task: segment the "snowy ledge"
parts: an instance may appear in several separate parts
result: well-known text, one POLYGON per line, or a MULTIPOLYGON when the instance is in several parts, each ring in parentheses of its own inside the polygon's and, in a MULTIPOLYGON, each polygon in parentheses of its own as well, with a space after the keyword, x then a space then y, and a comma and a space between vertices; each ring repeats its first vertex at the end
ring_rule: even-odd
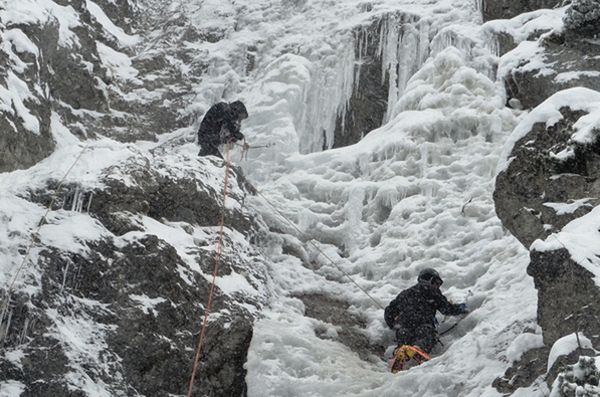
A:
POLYGON ((545 123, 547 128, 551 127, 564 118, 559 109, 565 108, 569 108, 574 111, 583 111, 589 114, 580 118, 573 126, 574 133, 571 136, 570 140, 574 143, 583 145, 592 143, 600 130, 600 92, 586 88, 580 87, 576 87, 563 90, 553 95, 534 109, 517 125, 508 139, 502 153, 498 167, 498 174, 507 170, 511 160, 510 156, 516 143, 527 135, 532 130, 534 125, 538 123, 545 123))
POLYGON ((586 215, 576 219, 567 224, 560 232, 550 235, 547 239, 543 240, 538 239, 531 245, 530 249, 542 252, 557 250, 563 248, 567 249, 572 259, 594 275, 596 284, 600 286, 600 205, 586 215))

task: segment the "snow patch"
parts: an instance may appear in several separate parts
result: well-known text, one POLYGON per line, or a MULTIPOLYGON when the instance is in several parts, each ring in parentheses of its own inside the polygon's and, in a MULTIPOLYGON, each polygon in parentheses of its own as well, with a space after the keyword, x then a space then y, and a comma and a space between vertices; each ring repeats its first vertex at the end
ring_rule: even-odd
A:
POLYGON ((520 360, 523 354, 528 351, 536 348, 540 348, 544 346, 543 340, 543 336, 540 334, 524 333, 513 340, 507 350, 507 358, 512 362, 520 360))
POLYGON ((563 119, 560 109, 565 108, 569 108, 574 111, 582 111, 590 113, 577 120, 573 127, 575 130, 571 138, 575 142, 581 144, 588 144, 593 142, 598 135, 600 123, 600 92, 581 87, 576 87, 563 90, 553 95, 527 114, 515 128, 506 143, 501 157, 503 160, 499 163, 498 172, 499 173, 507 169, 510 160, 509 156, 517 142, 528 134, 536 123, 545 123, 546 127, 554 126, 558 121, 563 119))
POLYGON ((594 199, 592 198, 582 198, 584 199, 575 200, 571 203, 558 203, 546 202, 542 204, 545 206, 553 209, 556 211, 556 215, 560 215, 571 214, 578 210, 579 208, 584 207, 594 207, 587 202, 594 199))
POLYGON ((0 110, 13 114, 16 114, 21 120, 25 128, 36 135, 40 135, 40 124, 37 118, 30 112, 25 103, 29 101, 37 103, 38 101, 36 97, 32 95, 26 83, 14 74, 13 72, 9 71, 6 82, 7 86, 7 89, 0 86, 0 110))
POLYGON ((134 301, 138 303, 138 307, 143 311, 148 314, 153 314, 155 317, 159 315, 155 308, 160 303, 166 302, 166 299, 159 297, 155 298, 151 298, 143 294, 139 295, 132 294, 128 296, 134 301))
POLYGON ((59 27, 59 37, 58 44, 63 47, 78 46, 80 42, 72 29, 81 25, 77 12, 70 6, 62 6, 50 0, 20 0, 18 1, 10 1, 5 4, 5 8, 0 9, 0 20, 4 25, 9 27, 13 25, 28 24, 45 25, 47 24, 58 23, 59 27))
POLYGON ((560 356, 567 355, 579 348, 579 344, 580 343, 582 349, 593 349, 592 342, 584 335, 580 333, 579 336, 579 343, 578 343, 577 335, 574 333, 563 337, 557 340, 553 345, 549 354, 547 368, 548 373, 556 361, 560 356))
POLYGON ((26 386, 22 383, 17 381, 11 380, 7 380, 9 381, 4 381, 0 382, 0 397, 17 397, 21 396, 21 394, 25 392, 26 386))
POLYGON ((600 72, 596 71, 572 71, 568 72, 563 72, 558 74, 554 79, 556 83, 563 84, 567 83, 573 80, 580 79, 583 77, 596 77, 600 76, 600 72))
POLYGON ((89 252, 88 242, 97 241, 110 236, 110 233, 95 219, 88 215, 69 211, 55 211, 46 220, 50 223, 43 225, 40 229, 39 233, 40 241, 44 244, 56 248, 61 251, 83 254, 89 252))
POLYGON ((140 85, 143 83, 135 77, 139 74, 138 70, 132 67, 132 61, 126 54, 119 52, 104 44, 97 41, 96 44, 99 54, 104 65, 106 65, 112 76, 118 80, 125 82, 132 82, 140 85))
POLYGON ((594 275, 596 284, 600 286, 600 249, 597 242, 600 237, 600 206, 597 206, 589 213, 572 221, 563 227, 561 231, 553 234, 544 240, 537 239, 531 246, 530 249, 543 252, 556 250, 564 248, 569 251, 571 258, 594 275))
POLYGON ((130 35, 125 33, 122 28, 116 26, 104 12, 101 7, 94 2, 90 0, 86 0, 87 7, 91 14, 106 31, 115 37, 120 45, 124 47, 132 47, 140 42, 140 37, 137 35, 130 35))

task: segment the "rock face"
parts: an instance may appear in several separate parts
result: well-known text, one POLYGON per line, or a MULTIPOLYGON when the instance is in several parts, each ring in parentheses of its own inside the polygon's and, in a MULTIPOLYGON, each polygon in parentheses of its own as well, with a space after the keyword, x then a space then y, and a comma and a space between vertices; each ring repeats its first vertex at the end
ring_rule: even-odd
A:
MULTIPOLYGON (((596 108, 586 106, 600 99, 596 91, 576 87, 600 89, 600 77, 598 59, 600 48, 596 40, 592 40, 589 22, 594 19, 598 10, 592 10, 583 1, 574 3, 566 13, 564 32, 554 31, 543 35, 538 39, 523 42, 503 59, 499 67, 505 80, 508 97, 518 99, 525 108, 534 108, 513 133, 515 142, 508 157, 508 166, 497 176, 494 197, 497 213, 503 223, 518 240, 530 249, 530 263, 526 271, 533 277, 538 294, 537 321, 542 328, 544 344, 548 348, 561 338, 577 331, 589 338, 596 347, 599 343, 600 314, 596 303, 600 297, 600 289, 594 271, 598 256, 592 248, 600 244, 595 238, 600 191, 599 177, 600 163, 600 126, 595 120, 596 108), (582 130, 587 131, 584 140, 581 134, 582 130), (575 103, 583 98, 582 106, 575 103), (589 238, 584 244, 578 240, 589 238), (575 25, 583 27, 574 30, 575 25)), ((554 368, 546 379, 552 382, 558 371, 554 368)), ((541 368, 538 372, 528 376, 530 382, 543 373, 541 368)), ((576 359, 583 352, 578 352, 566 360, 576 359)), ((499 391, 503 386, 501 380, 495 383, 499 391)))
POLYGON ((86 110, 104 112, 108 110, 108 101, 103 86, 107 84, 106 69, 101 63, 95 40, 99 38, 93 25, 93 19, 83 0, 70 1, 68 7, 60 8, 56 16, 50 11, 41 19, 25 24, 17 17, 21 11, 27 13, 26 4, 10 4, 2 19, 3 25, 0 33, 2 40, 8 43, 2 50, 2 59, 11 61, 0 64, 0 83, 11 91, 8 96, 3 96, 4 105, 0 107, 0 122, 3 126, 0 135, 3 154, 0 158, 0 172, 31 166, 52 152, 54 144, 50 126, 51 112, 58 112, 76 119, 73 110, 86 110), (72 19, 72 30, 65 29, 65 21, 60 18, 72 19))
POLYGON ((543 329, 544 343, 549 346, 562 337, 578 330, 588 336, 596 347, 600 342, 600 336, 597 331, 600 326, 600 309, 596 303, 600 297, 600 290, 594 281, 594 275, 572 259, 570 254, 565 248, 552 251, 542 251, 532 250, 530 255, 531 259, 527 272, 534 278, 535 286, 538 291, 538 322, 543 329))
POLYGON ((306 316, 319 320, 323 322, 323 327, 317 329, 317 335, 321 338, 335 340, 347 346, 365 360, 369 360, 376 362, 384 355, 385 347, 381 345, 373 345, 369 340, 365 331, 366 324, 365 320, 360 318, 356 314, 349 312, 347 303, 332 298, 324 295, 316 294, 308 294, 299 296, 305 306, 306 312, 306 316), (329 327, 335 327, 335 331, 333 335, 329 327))
MULTIPOLYGON (((126 143, 141 140, 156 140, 156 135, 189 125, 192 121, 189 114, 183 114, 185 97, 190 91, 189 79, 182 78, 182 71, 165 60, 186 59, 195 80, 203 74, 203 66, 191 61, 186 51, 171 45, 171 55, 158 54, 155 49, 140 53, 132 60, 134 49, 141 41, 140 36, 134 34, 136 27, 144 23, 152 25, 147 10, 143 16, 129 1, 109 1, 87 2, 83 0, 74 0, 67 2, 47 2, 34 6, 40 8, 41 15, 34 14, 31 19, 23 19, 22 15, 29 13, 33 3, 11 2, 1 17, 0 40, 7 43, 0 51, 0 85, 9 88, 0 103, 0 172, 29 167, 50 154, 55 146, 56 134, 63 125, 83 139, 107 136, 126 143)), ((169 33, 162 31, 156 34, 168 39, 169 33)), ((152 46, 158 46, 160 41, 156 39, 152 46)))
MULTIPOLYGON (((34 0, 26 2, 10 1, 0 9, 0 172, 32 167, 33 169, 3 174, 2 184, 14 177, 25 184, 15 189, 7 182, 0 208, 0 228, 7 236, 0 250, 13 270, 25 254, 44 210, 53 203, 32 241, 31 254, 13 288, 0 284, 0 390, 7 384, 21 390, 21 396, 162 396, 186 394, 211 283, 222 211, 225 220, 223 251, 216 279, 217 283, 193 396, 244 396, 246 387, 244 365, 255 318, 269 296, 264 258, 248 242, 263 230, 263 224, 243 204, 252 188, 235 168, 230 174, 227 201, 223 199, 224 162, 195 156, 195 147, 184 153, 178 150, 189 143, 185 132, 151 149, 138 140, 155 141, 158 135, 191 125, 196 109, 189 109, 195 91, 218 99, 224 93, 190 86, 200 83, 208 63, 206 55, 185 40, 219 41, 235 28, 233 17, 222 30, 186 23, 183 8, 166 12, 163 2, 96 0, 34 0), (56 171, 84 139, 88 141, 72 174, 85 167, 85 177, 70 176, 57 188, 65 170, 56 171), (27 217, 19 219, 13 209, 22 206, 27 217), (34 165, 51 154, 45 167, 34 165), (136 33, 142 30, 150 39, 136 33)), ((3 282, 14 275, 1 275, 3 282)))
MULTIPOLYGON (((530 263, 526 271, 533 277, 538 294, 537 320, 542 329, 545 348, 539 353, 532 352, 536 360, 546 360, 547 350, 559 339, 577 331, 589 338, 594 346, 599 345, 600 312, 596 303, 600 297, 600 289, 594 269, 597 254, 578 254, 586 248, 575 245, 584 237, 593 239, 584 244, 598 245, 593 236, 600 194, 599 174, 600 166, 600 127, 595 122, 585 123, 595 116, 595 108, 585 105, 600 100, 597 92, 581 88, 560 91, 531 112, 513 132, 518 137, 508 157, 508 166, 497 176, 494 196, 496 211, 503 223, 518 240, 530 249, 530 263), (580 131, 584 128, 590 133, 582 140, 580 131), (584 98, 582 107, 576 104, 576 98, 584 98), (588 225, 589 232, 583 232, 580 225, 588 225)), ((523 371, 522 362, 508 371, 505 377, 520 374, 525 377, 524 385, 545 373, 545 365, 537 365, 535 371, 523 371)), ((513 384, 499 379, 495 383, 496 388, 505 392, 514 392, 513 384)), ((550 382, 557 376, 555 371, 546 379, 550 382)))
POLYGON ((568 223, 584 216, 599 204, 600 190, 599 178, 600 162, 600 140, 596 133, 594 140, 585 144, 573 140, 574 125, 587 114, 582 111, 575 111, 563 106, 559 111, 562 118, 549 126, 544 118, 534 124, 530 131, 516 142, 510 156, 511 160, 507 168, 498 175, 494 195, 496 211, 503 223, 527 248, 537 239, 558 242, 558 248, 539 250, 534 246, 530 254, 532 259, 527 272, 533 277, 538 293, 538 322, 542 326, 545 344, 552 345, 557 339, 578 329, 591 337, 597 333, 599 313, 594 302, 598 299, 600 292, 592 274, 573 259, 557 235, 568 223))
POLYGON ((556 154, 570 147, 570 138, 573 132, 573 126, 584 114, 580 112, 574 112, 564 107, 561 111, 564 118, 547 129, 545 122, 535 124, 530 132, 517 142, 511 155, 512 160, 506 170, 498 174, 494 196, 496 211, 503 223, 525 247, 529 247, 534 240, 546 237, 553 233, 561 230, 564 225, 589 212, 592 208, 600 203, 600 185, 598 181, 600 169, 600 142, 590 145, 573 145, 574 158, 562 159, 556 154), (561 209, 561 202, 570 206, 561 209))
POLYGON ((543 8, 552 8, 562 3, 562 0, 521 0, 517 1, 511 0, 481 0, 482 13, 484 21, 487 21, 497 19, 509 19, 523 13, 543 8))
POLYGON ((513 69, 505 79, 507 94, 510 98, 518 98, 525 108, 532 108, 538 105, 551 95, 563 89, 582 86, 596 90, 600 90, 600 60, 594 54, 600 53, 600 47, 599 43, 580 38, 574 38, 566 39, 564 34, 554 34, 540 39, 537 49, 531 51, 525 55, 518 66, 513 69))
MULTIPOLYGON (((63 214, 48 219, 40 231, 39 249, 35 255, 36 293, 15 292, 0 314, 2 348, 5 353, 0 359, 0 378, 22 383, 26 387, 21 396, 57 395, 93 395, 138 396, 181 395, 187 393, 195 349, 209 291, 217 233, 215 229, 223 203, 219 186, 221 165, 206 159, 180 157, 170 158, 163 154, 155 158, 132 159, 114 168, 109 168, 95 187, 70 186, 59 192, 48 188, 31 192, 29 199, 46 204, 54 193, 64 198, 54 212, 63 214), (68 219, 79 219, 78 242, 71 247, 56 243, 46 230, 59 230, 68 219), (174 170, 168 166, 173 161, 187 165, 174 170)), ((247 192, 238 186, 236 175, 232 172, 229 200, 236 205, 227 204, 224 250, 200 367, 193 396, 216 395, 243 396, 245 392, 245 363, 255 315, 266 300, 266 272, 261 257, 245 240, 262 228, 240 204, 247 192), (245 284, 241 291, 227 286, 227 278, 245 284)))

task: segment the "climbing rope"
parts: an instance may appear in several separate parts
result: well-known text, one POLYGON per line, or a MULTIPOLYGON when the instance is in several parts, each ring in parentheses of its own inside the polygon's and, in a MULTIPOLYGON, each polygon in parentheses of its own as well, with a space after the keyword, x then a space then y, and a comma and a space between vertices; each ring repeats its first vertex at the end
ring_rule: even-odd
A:
MULTIPOLYGON (((214 267, 212 276, 212 280, 207 303, 195 353, 191 377, 189 384, 187 397, 191 397, 204 345, 208 322, 208 318, 211 311, 218 270, 220 264, 223 248, 224 233, 225 213, 225 204, 228 194, 228 186, 229 172, 231 167, 230 156, 231 145, 226 145, 226 161, 223 195, 223 206, 221 212, 221 218, 219 228, 219 236, 217 240, 214 261, 214 267)), ((308 242, 335 267, 373 301, 379 308, 383 309, 382 305, 365 290, 347 273, 313 242, 308 242)), ((261 192, 257 191, 264 201, 270 206, 288 223, 301 234, 304 234, 297 226, 283 215, 261 192)), ((236 144, 243 147, 242 159, 249 149, 263 147, 267 147, 272 145, 258 146, 249 146, 245 140, 242 145, 236 144)))
POLYGON ((226 162, 223 195, 223 203, 219 228, 219 235, 216 244, 216 249, 214 259, 214 267, 212 276, 212 280, 207 303, 196 349, 191 377, 190 379, 187 397, 191 397, 195 381, 196 374, 203 348, 208 323, 208 319, 212 306, 214 292, 216 284, 216 279, 222 255, 224 235, 224 226, 226 202, 228 194, 228 186, 229 172, 231 167, 230 160, 230 145, 226 145, 226 162))
POLYGON ((89 141, 87 141, 85 145, 59 182, 54 195, 48 207, 38 223, 36 230, 31 234, 29 243, 25 255, 3 296, 3 300, 0 312, 0 319, 3 319, 6 312, 7 312, 15 283, 20 273, 27 263, 32 249, 35 243, 35 236, 38 235, 41 228, 45 223, 47 216, 51 210, 57 198, 59 192, 64 182, 69 174, 73 169, 89 146, 89 141))
MULTIPOLYGON (((331 258, 319 247, 311 240, 307 241, 311 245, 325 258, 339 271, 351 282, 361 291, 375 303, 378 308, 384 309, 383 305, 378 301, 363 288, 346 272, 331 258)), ((305 234, 296 224, 291 221, 276 208, 261 192, 257 190, 258 195, 260 195, 265 202, 274 210, 289 224, 301 235, 305 234)))

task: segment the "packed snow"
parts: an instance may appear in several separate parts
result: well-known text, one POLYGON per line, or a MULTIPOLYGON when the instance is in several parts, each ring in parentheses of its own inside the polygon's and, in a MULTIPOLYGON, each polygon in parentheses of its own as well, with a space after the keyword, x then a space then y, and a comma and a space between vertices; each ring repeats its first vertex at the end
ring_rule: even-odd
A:
MULTIPOLYGON (((254 0, 216 1, 175 3, 163 12, 169 16, 178 6, 197 30, 221 32, 223 39, 217 42, 187 43, 208 65, 201 81, 190 89, 195 98, 181 114, 201 114, 219 100, 243 99, 250 111, 242 129, 251 144, 267 146, 251 150, 247 160, 240 160, 237 148, 233 157, 261 193, 247 202, 275 232, 258 248, 270 266, 269 286, 259 286, 252 275, 235 273, 218 278, 217 285, 227 294, 274 295, 256 323, 246 365, 249 396, 397 396, 501 396, 490 384, 526 351, 542 344, 536 328, 537 295, 531 278, 527 276, 528 252, 502 226, 495 213, 492 197, 496 172, 503 167, 513 144, 536 122, 556 123, 563 102, 592 112, 578 123, 573 139, 586 142, 598 121, 599 94, 583 89, 571 89, 522 118, 505 107, 505 98, 493 72, 499 63, 489 36, 490 25, 482 27, 478 1, 381 0, 367 7, 363 0, 347 0, 334 2, 254 0), (361 331, 373 345, 393 345, 393 334, 383 323, 383 307, 402 290, 413 284, 420 269, 434 266, 444 278, 443 292, 454 302, 466 302, 471 312, 464 318, 439 318, 445 329, 460 321, 442 340, 431 361, 401 374, 390 374, 385 359, 374 354, 367 360, 336 340, 319 338, 316 329, 324 324, 306 316, 301 294, 318 293, 350 303, 350 310, 367 324, 361 331), (355 52, 354 40, 374 18, 389 17, 382 26, 380 48, 384 68, 392 76, 385 124, 352 146, 331 150, 336 118, 344 113, 360 72, 361 51, 355 52), (247 71, 246 49, 255 48, 254 70, 247 71), (348 282, 348 274, 360 287, 348 282)), ((196 159, 195 126, 170 132, 156 142, 120 143, 104 138, 81 143, 54 113, 51 128, 57 143, 56 153, 29 169, 0 174, 0 241, 0 283, 8 284, 20 263, 22 250, 46 210, 18 196, 61 179, 76 160, 66 180, 90 190, 101 185, 102 176, 127 179, 119 170, 129 162, 149 162, 168 173, 192 173, 219 192, 224 170, 196 159)), ((84 316, 64 318, 48 313, 56 322, 54 333, 67 348, 75 365, 70 377, 74 388, 95 396, 110 395, 102 381, 94 382, 82 367, 91 360, 102 365, 103 329, 93 329, 84 316)), ((108 232, 84 211, 50 211, 49 222, 40 229, 41 244, 75 253, 87 249, 83 242, 106 238, 108 232)), ((192 252, 199 247, 212 252, 207 242, 216 234, 214 228, 195 228, 191 234, 177 224, 142 218, 143 231, 122 235, 121 244, 151 233, 173 245, 190 270, 201 272, 192 252)), ((49 0, 27 0, 0 12, 0 19, 33 23, 53 16, 61 26, 61 45, 76 45, 68 29, 78 25, 76 13, 49 0)), ((94 18, 126 48, 152 52, 158 39, 127 34, 113 24, 96 3, 86 1, 94 18)), ((102 44, 98 50, 107 69, 121 82, 136 82, 139 77, 127 54, 102 44)), ((527 16, 497 29, 519 31, 522 38, 538 26, 560 25, 560 10, 527 16)), ((499 74, 518 64, 523 56, 542 53, 536 43, 526 41, 503 59, 499 74)), ((40 273, 30 264, 36 262, 37 248, 15 285, 24 291, 40 273)), ((596 226, 597 210, 571 227, 573 237, 596 226)), ((25 386, 11 381, 0 383, 0 396, 18 396, 25 386)), ((20 98, 0 89, 0 107, 12 103, 26 121, 27 112, 17 106, 20 98)), ((229 249, 250 249, 241 235, 228 230, 229 249)), ((151 312, 161 297, 131 296, 143 309, 151 312)), ((19 51, 36 51, 17 31, 11 35, 19 51)), ((169 60, 184 78, 192 72, 188 65, 169 60)), ((578 240, 560 237, 563 243, 581 253, 578 240)), ((337 335, 332 325, 326 335, 337 335)))
POLYGON ((591 341, 584 335, 578 335, 574 333, 565 336, 556 341, 553 345, 550 352, 547 365, 547 370, 549 371, 560 356, 567 355, 576 350, 580 348, 583 349, 593 349, 591 341))

